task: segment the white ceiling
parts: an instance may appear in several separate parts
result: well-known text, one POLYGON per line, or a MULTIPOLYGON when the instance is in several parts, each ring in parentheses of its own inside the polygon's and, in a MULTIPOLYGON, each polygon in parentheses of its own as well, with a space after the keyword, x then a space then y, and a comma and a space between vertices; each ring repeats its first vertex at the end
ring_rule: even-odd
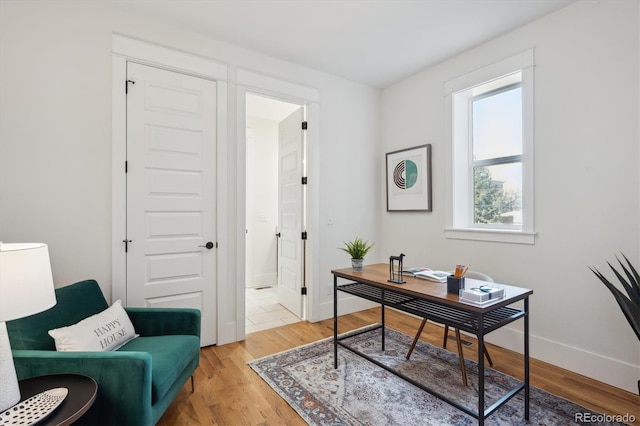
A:
POLYGON ((568 5, 576 0, 153 0, 112 0, 121 8, 252 50, 376 87, 383 88, 408 76, 568 5))

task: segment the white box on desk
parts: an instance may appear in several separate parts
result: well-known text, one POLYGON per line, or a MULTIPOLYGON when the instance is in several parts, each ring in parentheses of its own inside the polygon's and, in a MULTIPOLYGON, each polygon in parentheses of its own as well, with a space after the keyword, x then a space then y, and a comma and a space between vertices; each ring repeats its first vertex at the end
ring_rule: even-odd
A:
POLYGON ((479 303, 499 299, 505 296, 504 289, 500 288, 486 286, 482 286, 462 290, 460 296, 464 299, 475 302, 479 303))

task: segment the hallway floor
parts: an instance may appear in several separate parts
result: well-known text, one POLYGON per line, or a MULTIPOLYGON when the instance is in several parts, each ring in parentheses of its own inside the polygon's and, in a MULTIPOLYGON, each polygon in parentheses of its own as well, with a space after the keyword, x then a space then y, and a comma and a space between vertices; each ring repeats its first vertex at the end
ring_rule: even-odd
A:
POLYGON ((276 287, 259 287, 255 288, 246 288, 246 307, 245 330, 246 334, 294 323, 302 321, 283 306, 278 303, 276 287))

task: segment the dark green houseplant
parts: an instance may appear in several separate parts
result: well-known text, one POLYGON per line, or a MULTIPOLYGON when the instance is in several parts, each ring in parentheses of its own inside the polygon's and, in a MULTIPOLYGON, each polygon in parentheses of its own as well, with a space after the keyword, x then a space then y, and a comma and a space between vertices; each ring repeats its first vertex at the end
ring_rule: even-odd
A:
POLYGON ((374 243, 369 243, 369 242, 358 237, 356 237, 353 241, 345 242, 345 247, 339 248, 346 252, 351 256, 352 262, 352 266, 353 270, 358 271, 362 271, 363 267, 363 262, 364 258, 374 245, 374 243))
POLYGON ((622 256, 626 262, 626 266, 621 260, 616 257, 622 269, 624 276, 608 262, 608 264, 622 285, 627 294, 626 295, 621 291, 600 272, 595 268, 590 268, 593 272, 611 292, 626 318, 640 341, 640 276, 629 260, 622 253, 622 256))
MULTIPOLYGON (((640 341, 640 275, 623 253, 622 255, 627 265, 616 256, 616 258, 622 269, 622 272, 617 271, 608 261, 607 263, 618 279, 625 291, 626 295, 611 282, 599 271, 595 268, 590 268, 593 272, 611 292, 637 337, 640 341)), ((638 391, 640 395, 640 379, 638 382, 638 391)))

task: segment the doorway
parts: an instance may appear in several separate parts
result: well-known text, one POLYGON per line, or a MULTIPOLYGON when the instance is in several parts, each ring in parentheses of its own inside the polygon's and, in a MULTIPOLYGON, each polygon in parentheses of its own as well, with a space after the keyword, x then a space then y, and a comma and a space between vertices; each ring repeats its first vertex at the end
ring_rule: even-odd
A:
POLYGON ((216 344, 217 338, 216 223, 216 155, 217 141, 216 100, 217 85, 214 81, 129 61, 127 65, 126 126, 126 237, 124 241, 126 257, 126 305, 165 308, 192 308, 200 310, 202 315, 201 344, 205 346, 216 344))
MULTIPOLYGON (((303 109, 301 105, 261 95, 246 93, 246 184, 245 275, 246 279, 245 288, 246 293, 245 328, 246 333, 267 329, 300 321, 302 316, 302 294, 287 291, 289 270, 285 269, 287 275, 283 281, 282 270, 288 261, 286 248, 291 246, 290 241, 283 237, 282 208, 283 162, 281 156, 283 151, 280 147, 284 138, 290 135, 285 126, 298 114, 302 117, 303 109), (283 246, 285 249, 283 262, 283 246)), ((304 160, 303 141, 300 142, 298 162, 302 165, 304 160)), ((298 212, 298 227, 304 226, 303 208, 298 212)), ((300 243, 298 248, 292 249, 300 261, 303 254, 300 243)), ((302 196, 297 203, 299 207, 303 207, 302 196)), ((302 280, 302 273, 295 281, 302 280)), ((301 194, 303 190, 298 186, 297 190, 301 194)), ((295 180, 299 185, 300 177, 295 180)))

